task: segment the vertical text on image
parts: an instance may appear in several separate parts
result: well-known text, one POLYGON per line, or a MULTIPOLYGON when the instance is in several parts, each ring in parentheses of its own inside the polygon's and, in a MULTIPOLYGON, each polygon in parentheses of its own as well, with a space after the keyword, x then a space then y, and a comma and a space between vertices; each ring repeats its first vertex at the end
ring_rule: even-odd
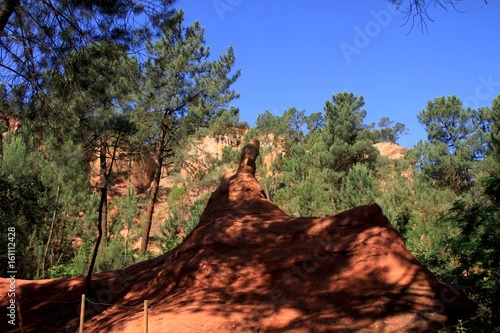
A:
POLYGON ((16 276, 17 272, 15 267, 16 259, 16 238, 15 227, 8 227, 7 244, 7 272, 8 276, 9 286, 8 294, 9 302, 7 308, 8 323, 14 326, 16 323, 16 300, 15 296, 16 286, 16 276))

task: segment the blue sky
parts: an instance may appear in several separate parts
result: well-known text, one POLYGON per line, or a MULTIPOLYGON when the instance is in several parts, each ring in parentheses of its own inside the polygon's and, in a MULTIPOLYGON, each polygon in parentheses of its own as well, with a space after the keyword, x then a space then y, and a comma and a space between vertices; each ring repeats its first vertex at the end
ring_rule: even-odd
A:
POLYGON ((185 11, 185 25, 197 19, 205 29, 205 40, 215 58, 232 45, 237 59, 235 67, 243 72, 234 87, 242 96, 231 104, 240 109, 241 119, 254 126, 257 115, 267 110, 278 116, 292 106, 310 113, 323 111, 325 101, 337 92, 346 91, 365 97, 366 123, 377 122, 383 117, 388 117, 395 122, 403 122, 410 130, 399 143, 412 148, 419 139, 426 139, 425 129, 418 123, 416 116, 434 97, 455 95, 462 99, 464 106, 479 107, 490 106, 493 99, 500 94, 500 2, 490 0, 486 6, 481 0, 464 1, 456 7, 458 11, 452 8, 430 7, 429 11, 432 21, 427 21, 427 33, 405 21, 404 15, 395 11, 388 1, 374 1, 352 0, 348 1, 230 0, 188 1, 180 0, 175 6, 185 11))

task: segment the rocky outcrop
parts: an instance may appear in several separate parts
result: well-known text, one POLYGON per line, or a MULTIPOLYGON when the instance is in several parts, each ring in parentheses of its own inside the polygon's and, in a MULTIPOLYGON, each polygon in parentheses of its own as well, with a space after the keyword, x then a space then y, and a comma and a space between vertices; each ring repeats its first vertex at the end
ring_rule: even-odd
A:
MULTIPOLYGON (((199 172, 208 172, 212 166, 214 159, 222 160, 225 148, 229 148, 234 151, 242 148, 248 130, 234 128, 228 131, 228 134, 222 135, 205 136, 202 139, 196 140, 191 144, 185 156, 185 163, 184 167, 181 171, 181 177, 185 179, 192 178, 194 169, 199 172)), ((262 148, 265 148, 265 154, 261 154, 263 164, 269 169, 275 159, 279 156, 285 156, 286 152, 284 148, 284 140, 276 137, 272 134, 266 134, 260 136, 262 148)))
MULTIPOLYGON (((113 174, 111 186, 108 191, 111 197, 127 195, 128 188, 130 187, 134 190, 134 194, 137 195, 145 193, 151 185, 154 173, 157 167, 153 157, 148 155, 134 156, 122 151, 118 151, 113 162, 110 155, 107 158, 107 166, 113 164, 113 174)), ((97 189, 100 187, 100 180, 99 175, 100 165, 99 159, 95 158, 90 163, 90 172, 91 170, 90 180, 91 186, 97 189)))
POLYGON ((379 151, 382 156, 386 156, 390 159, 396 159, 403 158, 407 149, 396 144, 391 142, 379 142, 373 145, 379 150, 379 151))
MULTIPOLYGON (((441 282, 410 254, 398 232, 394 230, 377 205, 359 207, 333 216, 317 218, 288 216, 266 197, 255 176, 255 161, 260 145, 254 140, 244 148, 238 168, 222 175, 220 185, 212 195, 198 225, 179 247, 162 256, 115 271, 95 275, 93 281, 97 292, 87 306, 85 332, 142 332, 143 318, 143 300, 149 299, 149 332, 431 332, 451 323, 454 319, 469 315, 475 305, 454 288, 441 282)), ((16 291, 25 331, 48 332, 73 332, 77 326, 80 295, 85 289, 83 277, 36 281, 19 281, 16 291)), ((10 328, 3 319, 0 323, 2 333, 10 328)), ((2 280, 1 295, 6 295, 6 281, 2 280)), ((4 309, 8 302, 5 297, 0 306, 4 309)))

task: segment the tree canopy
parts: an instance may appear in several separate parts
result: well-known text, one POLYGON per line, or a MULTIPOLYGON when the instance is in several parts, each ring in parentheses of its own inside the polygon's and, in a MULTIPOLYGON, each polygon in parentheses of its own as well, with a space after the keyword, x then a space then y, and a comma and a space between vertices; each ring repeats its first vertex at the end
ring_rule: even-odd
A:
POLYGON ((376 158, 377 152, 373 145, 374 141, 371 126, 365 125, 366 110, 363 108, 364 104, 364 100, 363 96, 357 96, 352 93, 345 92, 341 92, 332 96, 332 101, 325 101, 325 116, 326 122, 325 129, 323 133, 323 139, 327 148, 327 152, 320 156, 321 165, 336 172, 347 172, 355 163, 372 163, 376 158))
POLYGON ((418 142, 417 148, 421 155, 420 164, 425 174, 439 184, 451 188, 458 193, 470 188, 475 178, 472 173, 472 164, 484 158, 489 142, 488 134, 490 126, 490 112, 486 109, 463 108, 460 99, 455 96, 439 97, 427 103, 427 108, 417 115, 418 120, 425 128, 427 132, 427 141, 418 142))
POLYGON ((92 0, 88 1, 74 0, 67 1, 31 0, 27 1, 5 0, 0 3, 0 70, 9 91, 21 85, 26 93, 30 95, 42 89, 41 76, 46 69, 59 70, 70 53, 93 43, 109 42, 118 44, 132 52, 139 53, 144 43, 151 35, 159 33, 159 28, 167 23, 174 12, 171 6, 176 0, 134 1, 100 1, 92 0))

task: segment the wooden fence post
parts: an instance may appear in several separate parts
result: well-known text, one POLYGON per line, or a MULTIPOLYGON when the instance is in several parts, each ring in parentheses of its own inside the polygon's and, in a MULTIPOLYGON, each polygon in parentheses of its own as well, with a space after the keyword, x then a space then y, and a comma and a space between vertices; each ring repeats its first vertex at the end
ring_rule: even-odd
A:
POLYGON ((81 302, 81 306, 80 319, 79 333, 83 333, 83 328, 85 313, 85 294, 82 294, 81 302))
POLYGON ((148 333, 148 300, 144 300, 144 320, 143 331, 144 333, 148 333))

